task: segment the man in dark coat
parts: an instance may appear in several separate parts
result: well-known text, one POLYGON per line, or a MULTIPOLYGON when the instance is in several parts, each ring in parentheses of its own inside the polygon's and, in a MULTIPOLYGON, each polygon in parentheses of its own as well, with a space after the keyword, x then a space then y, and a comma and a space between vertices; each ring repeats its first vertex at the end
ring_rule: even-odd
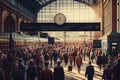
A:
POLYGON ((63 56, 64 60, 66 66, 68 62, 68 54, 66 53, 65 52, 63 56))
POLYGON ((27 69, 27 80, 35 80, 35 78, 37 74, 37 68, 34 63, 33 59, 31 59, 29 65, 27 69))
POLYGON ((102 58, 103 69, 104 68, 105 68, 106 63, 107 65, 108 60, 107 55, 104 54, 106 53, 103 53, 102 58))
POLYGON ((55 67, 54 68, 54 80, 65 80, 64 77, 65 79, 64 74, 64 70, 62 66, 60 66, 60 63, 62 62, 58 61, 58 65, 55 67))
POLYGON ((4 80, 4 76, 3 73, 2 68, 0 68, 0 80, 4 80))
POLYGON ((45 53, 44 60, 46 61, 50 60, 48 59, 50 58, 48 52, 46 55, 45 53))
POLYGON ((21 59, 20 57, 19 61, 18 65, 19 63, 19 68, 22 72, 23 76, 23 79, 22 80, 26 79, 25 78, 25 73, 26 67, 25 67, 22 57, 21 59))
POLYGON ((54 60, 54 64, 56 64, 57 63, 58 55, 57 51, 55 50, 53 53, 54 60))
POLYGON ((113 67, 113 80, 120 80, 120 59, 119 59, 117 64, 113 67))
POLYGON ((101 77, 105 80, 111 80, 112 78, 112 72, 111 65, 107 65, 107 69, 106 67, 103 71, 103 76, 101 77))
POLYGON ((91 64, 91 62, 89 62, 89 66, 86 67, 86 70, 85 75, 88 79, 89 80, 93 80, 94 70, 94 68, 91 64))
POLYGON ((11 77, 13 80, 23 80, 23 76, 22 72, 19 68, 19 65, 17 64, 15 64, 15 69, 12 70, 11 77))
POLYGON ((99 67, 101 71, 102 60, 103 62, 102 57, 100 53, 97 58, 97 64, 99 67))
POLYGON ((75 65, 75 60, 77 55, 77 51, 76 49, 73 53, 73 57, 74 67, 75 65))

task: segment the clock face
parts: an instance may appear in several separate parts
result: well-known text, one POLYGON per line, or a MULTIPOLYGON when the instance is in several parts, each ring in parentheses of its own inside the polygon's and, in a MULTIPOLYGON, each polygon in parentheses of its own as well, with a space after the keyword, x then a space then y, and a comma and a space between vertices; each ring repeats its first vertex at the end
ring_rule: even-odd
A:
POLYGON ((59 25, 63 25, 66 21, 66 18, 64 14, 60 13, 59 13, 55 15, 54 18, 54 22, 59 25))

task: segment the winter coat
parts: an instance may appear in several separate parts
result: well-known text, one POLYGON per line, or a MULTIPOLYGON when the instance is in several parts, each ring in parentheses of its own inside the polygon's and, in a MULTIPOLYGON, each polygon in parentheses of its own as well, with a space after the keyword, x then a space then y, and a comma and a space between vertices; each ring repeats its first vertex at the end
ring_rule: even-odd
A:
POLYGON ((62 66, 58 66, 54 68, 54 77, 55 79, 53 80, 65 80, 64 71, 62 66))
POLYGON ((82 64, 82 57, 81 56, 77 56, 76 58, 76 62, 77 66, 81 66, 82 64))

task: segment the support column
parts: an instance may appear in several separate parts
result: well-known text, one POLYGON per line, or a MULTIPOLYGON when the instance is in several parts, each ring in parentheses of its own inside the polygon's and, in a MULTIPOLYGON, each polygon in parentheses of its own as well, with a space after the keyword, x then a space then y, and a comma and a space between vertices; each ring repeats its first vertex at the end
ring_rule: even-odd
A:
POLYGON ((16 21, 15 25, 16 23, 15 29, 16 27, 15 32, 18 32, 19 26, 19 17, 20 16, 16 15, 16 21))
POLYGON ((0 15, 1 13, 0 18, 0 32, 2 32, 2 8, 0 6, 0 15))
POLYGON ((66 49, 66 31, 64 31, 64 45, 66 49))
POLYGON ((117 32, 120 32, 120 26, 119 28, 120 24, 120 0, 117 0, 117 32))
POLYGON ((102 22, 101 20, 102 24, 102 37, 104 34, 104 5, 103 0, 102 1, 101 3, 102 7, 101 5, 102 9, 102 22))
POLYGON ((9 43, 9 47, 11 55, 12 53, 13 49, 12 51, 13 47, 12 49, 13 45, 12 34, 12 32, 10 32, 9 43))
POLYGON ((117 0, 112 0, 112 32, 117 32, 117 0))

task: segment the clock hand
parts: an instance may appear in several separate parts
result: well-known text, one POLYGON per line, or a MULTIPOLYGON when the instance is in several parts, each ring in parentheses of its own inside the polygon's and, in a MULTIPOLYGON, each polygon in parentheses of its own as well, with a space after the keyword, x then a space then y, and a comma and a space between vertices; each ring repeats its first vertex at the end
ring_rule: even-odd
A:
POLYGON ((61 21, 61 17, 59 17, 59 21, 61 21))

